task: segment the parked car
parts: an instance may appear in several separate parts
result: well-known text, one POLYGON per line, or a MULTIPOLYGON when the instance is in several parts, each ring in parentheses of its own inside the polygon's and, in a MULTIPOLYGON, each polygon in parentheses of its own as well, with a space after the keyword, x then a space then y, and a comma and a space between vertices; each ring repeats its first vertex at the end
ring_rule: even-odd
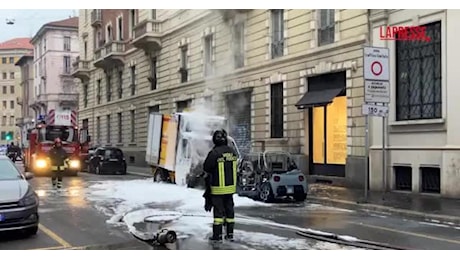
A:
POLYGON ((96 149, 89 162, 89 168, 90 173, 101 174, 120 174, 124 175, 127 171, 127 166, 125 158, 123 153, 121 149, 114 147, 100 147, 96 149))
POLYGON ((261 200, 265 202, 271 202, 277 199, 291 197, 296 201, 302 202, 307 198, 308 186, 305 176, 296 165, 292 158, 291 154, 283 151, 266 151, 262 153, 250 153, 243 157, 238 168, 238 176, 237 191, 240 196, 245 196, 261 200))
POLYGON ((11 231, 23 231, 27 235, 34 235, 38 232, 39 217, 38 213, 39 199, 37 195, 27 180, 33 178, 33 174, 27 171, 24 175, 9 158, 5 156, 0 156, 0 232, 11 231))

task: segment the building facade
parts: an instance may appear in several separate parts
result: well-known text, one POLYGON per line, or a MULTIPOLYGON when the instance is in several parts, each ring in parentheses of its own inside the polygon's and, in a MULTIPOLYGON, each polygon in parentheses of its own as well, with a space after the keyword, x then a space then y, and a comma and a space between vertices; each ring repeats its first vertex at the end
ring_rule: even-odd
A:
POLYGON ((73 75, 81 80, 79 117, 82 127, 89 127, 93 142, 99 145, 113 145, 123 148, 130 164, 144 165, 147 136, 147 119, 150 112, 170 113, 205 104, 213 112, 226 116, 229 121, 229 131, 243 152, 260 148, 260 141, 265 142, 265 149, 280 149, 292 153, 300 166, 314 178, 348 183, 359 186, 364 182, 364 119, 361 113, 363 90, 362 46, 367 42, 369 29, 368 10, 143 10, 80 10, 79 36, 80 40, 80 56, 75 65, 73 75))
POLYGON ((0 131, 1 135, 0 140, 0 145, 5 145, 12 142, 19 143, 21 135, 20 129, 16 126, 17 122, 17 119, 21 118, 21 106, 22 94, 20 86, 20 81, 21 73, 19 67, 15 66, 15 63, 19 60, 21 56, 32 51, 32 46, 29 42, 30 38, 15 38, 0 44, 0 119, 0 131))
POLYGON ((30 42, 34 45, 34 93, 30 107, 34 110, 34 118, 46 114, 49 110, 54 109, 62 110, 69 109, 78 109, 78 89, 71 74, 72 70, 72 63, 77 57, 79 52, 78 37, 78 17, 74 17, 44 24, 30 42))
POLYGON ((22 95, 20 103, 21 107, 21 117, 16 120, 16 125, 20 128, 21 134, 21 140, 23 145, 25 145, 26 139, 27 130, 34 126, 36 118, 33 110, 31 106, 34 100, 35 95, 34 90, 34 56, 32 52, 24 55, 14 64, 20 68, 21 76, 20 82, 21 94, 22 95))
POLYGON ((456 58, 459 51, 456 47, 460 43, 460 39, 456 36, 455 26, 460 20, 460 10, 372 10, 372 41, 374 46, 387 47, 390 51, 391 99, 389 116, 386 121, 387 129, 383 132, 381 119, 372 119, 370 131, 371 135, 370 162, 370 188, 374 190, 392 190, 416 193, 430 193, 453 198, 460 198, 460 190, 456 184, 460 181, 459 165, 460 161, 460 127, 456 114, 460 105, 457 99, 457 80, 460 76, 456 72, 456 58), (423 26, 430 41, 381 41, 380 29, 388 26, 423 26), (382 132, 386 136, 386 164, 382 164, 382 132), (382 172, 386 168, 386 175, 382 172))

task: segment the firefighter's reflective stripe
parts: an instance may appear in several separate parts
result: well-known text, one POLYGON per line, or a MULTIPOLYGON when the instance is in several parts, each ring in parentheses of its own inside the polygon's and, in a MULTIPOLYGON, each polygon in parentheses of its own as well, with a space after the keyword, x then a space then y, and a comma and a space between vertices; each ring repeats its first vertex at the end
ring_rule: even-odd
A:
POLYGON ((57 168, 61 168, 59 169, 63 170, 67 168, 65 165, 60 165, 62 166, 51 166, 51 170, 55 171, 60 170, 57 168))
POLYGON ((219 183, 219 187, 225 187, 225 174, 224 161, 219 161, 218 164, 219 183))
POLYGON ((222 218, 214 218, 214 224, 218 224, 216 225, 223 224, 224 223, 224 219, 222 218))
POLYGON ((228 223, 235 223, 235 219, 233 218, 227 218, 224 220, 228 223))
POLYGON ((238 161, 236 160, 234 160, 233 163, 233 178, 235 184, 237 180, 237 165, 238 161))
POLYGON ((218 170, 219 182, 219 186, 211 186, 211 194, 216 195, 220 195, 231 194, 236 193, 236 179, 237 161, 233 161, 232 164, 232 168, 233 172, 232 174, 233 180, 233 184, 231 185, 226 185, 225 180, 225 164, 226 160, 224 158, 220 158, 219 160, 218 158, 218 170))
POLYGON ((236 185, 231 185, 229 186, 219 187, 211 186, 211 194, 214 195, 221 195, 232 194, 236 193, 236 185))

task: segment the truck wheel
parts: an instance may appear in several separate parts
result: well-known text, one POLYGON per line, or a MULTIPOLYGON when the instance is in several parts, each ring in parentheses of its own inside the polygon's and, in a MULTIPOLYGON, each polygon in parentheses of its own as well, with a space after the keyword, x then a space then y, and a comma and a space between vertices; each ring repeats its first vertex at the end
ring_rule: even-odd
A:
POLYGON ((162 177, 160 172, 158 171, 156 171, 154 175, 154 182, 160 183, 161 181, 162 183, 162 177))
POLYGON ((274 199, 274 195, 272 190, 270 184, 266 183, 264 184, 263 184, 259 192, 259 198, 264 202, 269 203, 273 201, 274 199))
POLYGON ((302 202, 306 200, 306 196, 308 195, 305 194, 297 194, 299 195, 294 195, 294 197, 295 201, 300 202, 302 202))

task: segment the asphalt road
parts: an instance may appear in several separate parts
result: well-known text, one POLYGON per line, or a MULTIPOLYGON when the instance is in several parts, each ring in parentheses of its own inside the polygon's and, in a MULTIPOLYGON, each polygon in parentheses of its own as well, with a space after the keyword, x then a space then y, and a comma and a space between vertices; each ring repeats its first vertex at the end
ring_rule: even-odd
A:
POLYGON ((249 216, 269 219, 278 223, 313 229, 336 234, 352 236, 361 239, 392 245, 409 249, 430 250, 460 250, 460 227, 452 225, 442 224, 430 222, 421 222, 417 220, 412 220, 386 214, 343 210, 336 210, 324 206, 308 204, 282 204, 275 207, 255 209, 255 208, 240 210, 240 213, 249 216))
MULTIPOLYGON (((39 233, 35 236, 27 238, 7 233, 0 234, 0 250, 31 249, 152 249, 146 245, 134 239, 123 225, 106 224, 108 217, 96 208, 95 204, 86 199, 88 186, 95 182, 119 179, 125 180, 141 178, 136 176, 102 176, 82 173, 77 177, 68 177, 64 179, 64 190, 58 194, 52 191, 50 178, 38 177, 30 180, 40 198, 40 222, 39 233)), ((413 249, 460 249, 460 227, 410 220, 399 217, 374 213, 343 210, 310 203, 308 201, 304 203, 279 203, 269 207, 250 207, 237 209, 237 214, 269 220, 278 223, 357 237, 363 239, 385 243, 413 249)), ((301 238, 291 230, 268 225, 255 225, 241 221, 236 228, 248 232, 261 232, 291 238, 301 238)), ((208 245, 196 240, 188 239, 180 244, 180 249, 210 249, 208 245)), ((319 248, 312 241, 306 240, 312 243, 312 248, 319 248)), ((107 208, 112 207, 108 203, 107 208)))
MULTIPOLYGON (((93 176, 83 173, 76 177, 72 177, 64 178, 64 189, 58 194, 52 190, 50 178, 42 177, 36 177, 30 181, 35 189, 40 198, 39 214, 40 218, 39 233, 35 236, 25 238, 21 234, 7 233, 0 234, 0 250, 7 249, 65 249, 69 248, 77 249, 81 249, 89 247, 102 247, 112 245, 117 245, 120 249, 129 248, 138 248, 145 249, 146 247, 135 239, 121 227, 110 226, 106 224, 107 217, 91 206, 85 198, 85 188, 93 179, 101 178, 98 176, 93 176)), ((113 176, 103 176, 107 179, 116 179, 121 177, 113 176)), ((134 178, 131 176, 124 176, 121 178, 134 178)))

